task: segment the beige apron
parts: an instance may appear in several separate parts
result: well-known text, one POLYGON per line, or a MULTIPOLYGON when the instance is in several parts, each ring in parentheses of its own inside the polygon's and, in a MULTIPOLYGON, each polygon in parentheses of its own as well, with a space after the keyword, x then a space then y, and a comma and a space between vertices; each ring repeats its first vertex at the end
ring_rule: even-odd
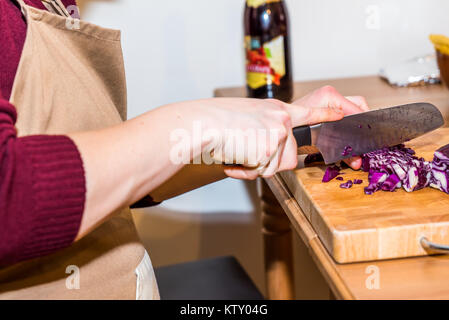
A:
MULTIPOLYGON (((120 39, 120 31, 101 28, 89 23, 68 18, 67 11, 59 0, 49 0, 57 10, 49 12, 28 6, 21 0, 17 0, 27 21, 27 33, 22 55, 14 83, 10 101, 16 106, 18 114, 17 128, 19 136, 38 134, 59 134, 97 129, 118 124, 126 117, 126 87, 120 39)), ((117 213, 89 235, 67 248, 49 256, 28 261, 0 270, 0 299, 137 299, 135 297, 158 298, 158 292, 151 265, 137 234, 128 208, 117 213), (146 279, 145 283, 135 284, 138 277, 146 279), (142 285, 151 287, 142 293, 142 285)))

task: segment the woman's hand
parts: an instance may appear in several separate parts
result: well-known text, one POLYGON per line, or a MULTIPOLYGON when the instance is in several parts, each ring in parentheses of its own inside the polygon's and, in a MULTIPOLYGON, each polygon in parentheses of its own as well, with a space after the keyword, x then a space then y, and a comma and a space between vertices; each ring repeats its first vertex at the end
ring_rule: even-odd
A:
MULTIPOLYGON (((240 164, 244 166, 234 166, 225 168, 225 173, 231 177, 241 179, 254 179, 259 176, 270 177, 280 171, 295 169, 297 162, 297 145, 292 133, 292 128, 304 125, 311 125, 323 122, 340 120, 343 116, 369 110, 366 100, 361 96, 349 97, 344 97, 331 86, 325 86, 296 101, 292 104, 288 104, 272 99, 265 100, 245 99, 216 99, 208 100, 207 113, 211 113, 211 118, 220 119, 220 129, 243 130, 261 130, 268 133, 276 131, 277 135, 271 142, 267 136, 256 136, 251 142, 248 137, 240 137, 240 141, 244 140, 247 153, 238 155, 233 148, 230 155, 224 151, 229 145, 234 146, 238 143, 235 136, 226 136, 220 143, 216 143, 211 149, 215 151, 219 149, 223 150, 217 158, 224 162, 240 164), (257 145, 251 149, 250 143, 257 145), (252 155, 250 150, 256 151, 252 155)), ((359 169, 361 165, 361 157, 355 157, 344 161, 354 169, 359 169)))
MULTIPOLYGON (((294 169, 297 164, 297 145, 292 133, 292 128, 297 126, 308 125, 330 121, 340 120, 343 116, 369 110, 366 100, 361 96, 349 97, 343 97, 337 90, 330 86, 325 86, 296 101, 292 104, 288 104, 272 99, 263 100, 247 99, 213 99, 208 101, 207 111, 212 113, 211 118, 219 119, 221 129, 242 130, 255 130, 270 133, 276 132, 274 139, 270 140, 266 135, 261 136, 257 135, 251 142, 248 136, 240 137, 227 135, 220 143, 215 143, 212 148, 215 152, 218 148, 223 151, 217 158, 224 162, 240 164, 244 166, 234 166, 225 168, 225 173, 231 177, 241 179, 254 179, 259 176, 270 177, 280 171, 294 169), (233 148, 230 155, 224 151, 229 145, 236 146, 238 138, 246 144, 245 154, 237 154, 233 148), (254 143, 256 147, 249 147, 250 143, 254 143)), ((345 160, 352 168, 359 169, 361 165, 360 156, 345 160)))
MULTIPOLYGON (((346 115, 368 111, 370 110, 364 97, 358 96, 344 97, 334 88, 330 86, 326 86, 321 88, 292 103, 293 105, 297 105, 305 107, 316 108, 320 109, 326 107, 339 110, 346 115)), ((361 165, 361 161, 360 157, 355 157, 344 160, 351 167, 356 170, 360 169, 361 165)))
POLYGON ((344 110, 327 105, 310 107, 305 105, 290 105, 274 99, 263 100, 251 99, 225 98, 205 100, 185 107, 189 108, 193 114, 201 115, 195 120, 208 124, 205 129, 211 129, 219 132, 219 139, 213 139, 202 145, 202 154, 206 155, 211 152, 214 154, 214 159, 229 164, 239 164, 239 166, 229 166, 224 169, 226 174, 230 177, 240 179, 254 179, 259 176, 264 177, 270 177, 280 171, 294 169, 297 165, 297 145, 291 129, 298 126, 338 120, 344 116, 344 110), (243 146, 240 150, 235 146, 243 146))

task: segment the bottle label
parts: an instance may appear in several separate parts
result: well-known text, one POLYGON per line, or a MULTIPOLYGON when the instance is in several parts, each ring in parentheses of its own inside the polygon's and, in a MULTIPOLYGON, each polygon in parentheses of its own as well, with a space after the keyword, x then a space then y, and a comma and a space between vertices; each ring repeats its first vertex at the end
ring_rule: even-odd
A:
POLYGON ((279 36, 271 41, 262 44, 258 37, 245 36, 246 59, 247 83, 250 88, 255 89, 268 85, 280 85, 280 80, 286 73, 285 59, 284 40, 284 36, 279 36))
POLYGON ((248 6, 251 7, 256 8, 267 3, 279 2, 282 0, 246 0, 248 6))

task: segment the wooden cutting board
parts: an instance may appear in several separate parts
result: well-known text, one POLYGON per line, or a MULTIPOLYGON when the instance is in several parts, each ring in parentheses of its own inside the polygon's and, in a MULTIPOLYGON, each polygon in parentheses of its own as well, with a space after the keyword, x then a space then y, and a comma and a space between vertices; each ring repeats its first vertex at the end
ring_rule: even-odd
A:
MULTIPOLYGON (((342 189, 338 186, 344 181, 333 180, 327 183, 321 182, 326 166, 322 165, 295 170, 280 174, 296 199, 330 254, 337 262, 342 263, 427 255, 420 243, 420 239, 423 235, 433 242, 449 245, 449 195, 432 188, 426 188, 409 194, 401 188, 392 193, 380 191, 372 195, 365 195, 363 189, 368 183, 368 173, 345 168, 343 177, 345 182, 350 179, 363 179, 363 184, 355 185, 350 189, 342 189)), ((442 128, 411 141, 406 144, 427 160, 432 160, 434 152, 440 147, 449 143, 449 128, 442 128)))

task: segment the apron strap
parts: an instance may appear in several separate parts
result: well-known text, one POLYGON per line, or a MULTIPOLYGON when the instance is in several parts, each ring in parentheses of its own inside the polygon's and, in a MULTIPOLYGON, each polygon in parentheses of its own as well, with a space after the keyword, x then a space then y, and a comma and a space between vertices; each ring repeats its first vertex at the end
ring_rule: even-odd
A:
POLYGON ((24 1, 25 0, 15 0, 18 4, 20 7, 21 11, 25 18, 27 18, 27 6, 24 1))
POLYGON ((59 0, 41 0, 41 1, 46 8, 51 12, 58 15, 66 17, 70 17, 70 15, 69 13, 62 2, 59 0))
MULTIPOLYGON (((71 17, 69 13, 62 2, 59 0, 41 0, 41 1, 46 8, 51 12, 58 15, 65 17, 71 17)), ((15 0, 19 5, 24 16, 27 18, 27 11, 28 5, 23 1, 25 0, 15 0)))

